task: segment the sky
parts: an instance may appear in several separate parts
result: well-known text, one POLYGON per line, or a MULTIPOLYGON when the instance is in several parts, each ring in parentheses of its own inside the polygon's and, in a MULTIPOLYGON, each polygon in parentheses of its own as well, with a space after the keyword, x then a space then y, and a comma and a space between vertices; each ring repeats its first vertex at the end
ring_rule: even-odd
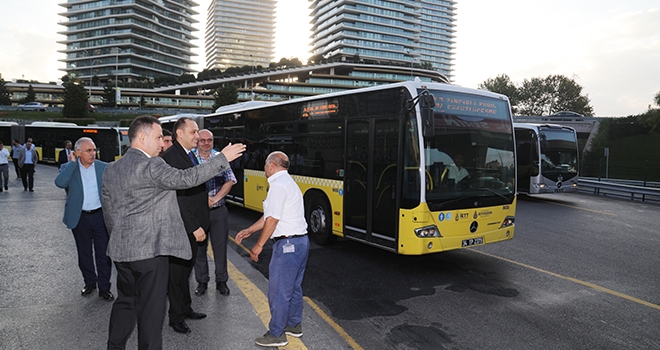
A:
MULTIPOLYGON (((502 74, 508 75, 514 83, 555 74, 563 75, 576 81, 590 100, 596 116, 625 116, 643 113, 652 105, 654 95, 660 91, 660 2, 656 0, 566 0, 544 1, 516 0, 456 0, 456 29, 453 84, 476 89, 484 81, 502 74)), ((14 1, 2 0, 0 6, 0 71, 4 80, 21 79, 56 82, 63 74, 63 54, 56 52, 65 46, 56 42, 66 38, 58 33, 66 28, 58 24, 66 18, 58 15, 66 10, 58 5, 66 0, 22 0, 19 7, 14 1)), ((298 57, 304 62, 310 56, 309 49, 309 0, 279 0, 276 9, 276 51, 274 59, 298 57)), ((206 10, 211 0, 197 0, 197 37, 202 38, 206 17, 206 10)), ((205 61, 202 40, 196 40, 196 59, 199 64, 192 67, 199 71, 205 61)))

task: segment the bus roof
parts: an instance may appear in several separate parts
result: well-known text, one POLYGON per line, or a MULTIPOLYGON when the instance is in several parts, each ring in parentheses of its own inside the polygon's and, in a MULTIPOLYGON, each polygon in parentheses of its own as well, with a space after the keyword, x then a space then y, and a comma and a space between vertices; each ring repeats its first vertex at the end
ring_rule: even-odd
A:
POLYGON ((412 91, 419 89, 439 90, 437 89, 460 93, 475 94, 509 101, 507 96, 485 90, 472 89, 444 83, 414 81, 406 81, 356 89, 317 95, 277 102, 255 101, 248 102, 261 102, 252 104, 246 103, 242 103, 226 106, 228 109, 219 110, 224 107, 219 108, 216 112, 208 115, 209 116, 224 114, 241 111, 246 111, 261 108, 265 106, 276 105, 283 105, 295 103, 305 102, 348 95, 365 92, 376 91, 400 87, 404 87, 412 91))
POLYGON ((542 128, 565 129, 571 130, 571 131, 575 132, 575 129, 569 126, 559 125, 559 124, 537 123, 521 123, 513 122, 514 128, 522 129, 526 129, 539 130, 542 128))

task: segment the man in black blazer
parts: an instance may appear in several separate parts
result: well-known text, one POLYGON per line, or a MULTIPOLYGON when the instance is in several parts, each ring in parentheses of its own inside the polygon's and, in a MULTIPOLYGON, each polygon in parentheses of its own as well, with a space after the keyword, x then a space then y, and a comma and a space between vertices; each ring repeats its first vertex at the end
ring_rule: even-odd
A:
POLYGON ((66 140, 64 143, 64 149, 63 149, 59 152, 58 161, 58 168, 59 170, 62 166, 62 165, 67 163, 69 158, 69 154, 73 152, 72 146, 72 142, 70 140, 66 140))
MULTIPOLYGON (((177 199, 181 215, 190 243, 193 257, 190 261, 171 256, 169 267, 168 297, 170 302, 169 315, 169 324, 176 332, 187 333, 191 331, 185 322, 185 318, 194 319, 201 319, 207 315, 192 311, 189 280, 194 264, 197 248, 197 243, 205 240, 210 224, 208 198, 205 183, 185 190, 177 190, 177 199)), ((175 168, 186 169, 197 165, 197 161, 191 150, 197 147, 199 139, 198 133, 199 129, 195 121, 190 118, 184 117, 176 122, 173 131, 176 139, 173 144, 162 156, 166 163, 175 168)))

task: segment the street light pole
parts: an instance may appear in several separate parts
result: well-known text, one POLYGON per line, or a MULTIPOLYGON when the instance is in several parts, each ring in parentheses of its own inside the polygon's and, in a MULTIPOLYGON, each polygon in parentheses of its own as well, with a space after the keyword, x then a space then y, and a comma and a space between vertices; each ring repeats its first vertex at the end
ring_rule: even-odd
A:
POLYGON ((118 95, 119 97, 118 90, 118 55, 121 50, 121 49, 117 47, 115 48, 116 52, 116 60, 115 79, 115 114, 118 106, 118 95))
POLYGON ((92 64, 93 66, 92 60, 87 50, 83 50, 83 51, 88 58, 90 62, 90 82, 88 90, 89 90, 88 98, 88 102, 89 102, 91 98, 91 94, 92 76, 92 64))
POLYGON ((406 50, 407 54, 411 57, 411 80, 413 80, 413 66, 414 60, 413 56, 411 52, 411 50, 406 50))
POLYGON ((251 59, 252 63, 251 70, 251 99, 253 102, 254 98, 254 94, 253 90, 254 82, 253 84, 254 78, 254 59, 252 54, 250 54, 251 59))
POLYGON ((91 61, 90 68, 90 78, 89 91, 89 95, 88 100, 91 104, 92 87, 93 69, 93 65, 96 63, 102 63, 102 61, 97 59, 92 61, 90 60, 91 61))

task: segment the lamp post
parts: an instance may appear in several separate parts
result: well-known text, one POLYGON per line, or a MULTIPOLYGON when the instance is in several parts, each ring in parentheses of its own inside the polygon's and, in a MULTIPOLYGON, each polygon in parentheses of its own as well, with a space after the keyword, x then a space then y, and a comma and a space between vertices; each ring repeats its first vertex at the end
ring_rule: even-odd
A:
POLYGON ((254 98, 254 94, 253 90, 254 82, 253 84, 254 76, 254 59, 252 54, 250 54, 251 59, 252 63, 251 70, 251 99, 253 102, 254 98))
POLYGON ((115 48, 116 56, 116 60, 115 79, 115 114, 117 109, 118 103, 118 97, 120 96, 118 93, 118 55, 121 50, 121 49, 117 47, 115 48))
POLYGON ((406 52, 411 58, 411 80, 413 80, 413 68, 414 58, 411 52, 411 50, 406 50, 406 52))
POLYGON ((102 61, 98 59, 94 60, 93 60, 90 65, 90 78, 89 91, 89 95, 88 99, 91 103, 92 86, 93 70, 93 65, 96 63, 102 63, 102 61))

